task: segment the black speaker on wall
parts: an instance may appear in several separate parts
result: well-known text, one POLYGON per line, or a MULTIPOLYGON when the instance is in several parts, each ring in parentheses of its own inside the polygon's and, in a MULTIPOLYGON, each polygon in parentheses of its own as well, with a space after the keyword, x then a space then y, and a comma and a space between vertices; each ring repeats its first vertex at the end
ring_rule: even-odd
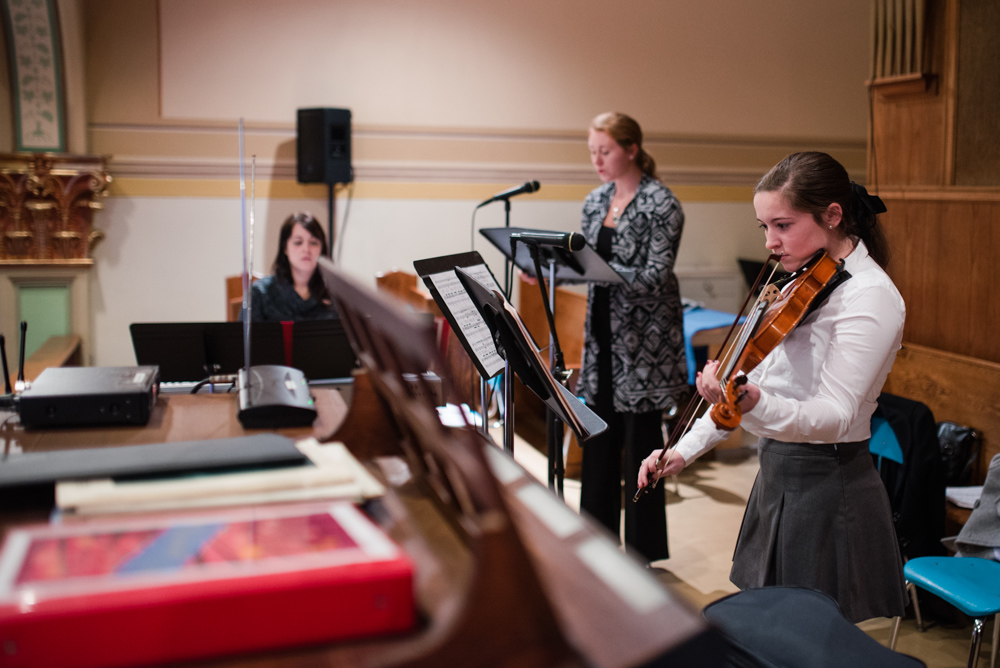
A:
POLYGON ((351 164, 351 113, 350 109, 325 108, 297 109, 297 180, 301 183, 348 183, 353 181, 353 170, 351 164))

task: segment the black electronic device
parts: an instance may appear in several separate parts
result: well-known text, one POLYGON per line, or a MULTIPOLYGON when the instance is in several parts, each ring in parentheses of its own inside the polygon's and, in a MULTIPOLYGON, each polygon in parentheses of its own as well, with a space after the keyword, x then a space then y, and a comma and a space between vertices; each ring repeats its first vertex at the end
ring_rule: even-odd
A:
POLYGON ((300 370, 280 365, 256 365, 238 371, 239 401, 238 419, 245 428, 266 428, 308 426, 312 424, 317 414, 306 377, 300 370))
POLYGON ((159 369, 153 365, 132 367, 54 367, 46 369, 17 397, 17 407, 22 425, 29 428, 111 425, 146 425, 149 420, 159 391, 159 369))
POLYGON ((326 108, 297 109, 297 180, 301 183, 349 183, 353 181, 353 170, 351 164, 351 113, 350 109, 326 108))

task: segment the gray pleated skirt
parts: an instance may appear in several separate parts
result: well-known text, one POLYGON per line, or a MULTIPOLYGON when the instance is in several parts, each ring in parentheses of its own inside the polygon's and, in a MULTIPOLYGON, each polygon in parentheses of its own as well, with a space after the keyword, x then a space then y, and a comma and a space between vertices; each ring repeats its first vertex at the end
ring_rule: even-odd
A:
POLYGON ((827 594, 836 599, 847 618, 856 623, 870 618, 902 615, 906 602, 902 562, 892 521, 888 497, 872 461, 867 441, 835 445, 788 443, 762 438, 759 444, 760 469, 749 499, 737 543, 730 580, 741 589, 778 585, 807 587, 827 594))

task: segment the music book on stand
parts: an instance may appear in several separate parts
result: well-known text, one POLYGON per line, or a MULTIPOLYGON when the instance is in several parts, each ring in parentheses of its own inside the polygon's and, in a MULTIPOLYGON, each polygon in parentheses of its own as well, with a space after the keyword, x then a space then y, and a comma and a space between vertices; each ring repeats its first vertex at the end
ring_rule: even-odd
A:
POLYGON ((477 251, 463 253, 414 261, 414 269, 424 282, 448 323, 467 352, 483 379, 492 379, 504 370, 504 361, 498 353, 490 330, 456 273, 456 268, 460 267, 490 289, 501 290, 485 262, 477 251))
POLYGON ((521 382, 533 392, 566 424, 571 428, 581 442, 606 430, 607 424, 552 376, 534 341, 517 312, 498 290, 490 290, 459 266, 455 271, 488 327, 502 343, 503 353, 521 382))
POLYGON ((224 512, 163 515, 15 529, 9 532, 0 555, 0 639, 4 667, 75 668, 154 665, 412 630, 415 622, 412 564, 406 554, 376 525, 349 502, 319 504, 245 507, 224 512))

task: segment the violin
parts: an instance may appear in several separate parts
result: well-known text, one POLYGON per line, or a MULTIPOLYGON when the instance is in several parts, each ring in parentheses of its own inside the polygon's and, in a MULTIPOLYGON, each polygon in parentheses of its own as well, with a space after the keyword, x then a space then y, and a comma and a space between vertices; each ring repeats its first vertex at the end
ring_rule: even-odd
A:
POLYGON ((738 402, 743 395, 742 387, 747 381, 746 374, 753 370, 802 320, 814 307, 819 305, 836 285, 847 276, 842 265, 821 250, 803 267, 784 280, 783 288, 775 283, 766 287, 747 320, 734 347, 739 353, 730 357, 730 361, 720 378, 723 396, 721 401, 711 407, 710 416, 717 427, 731 431, 740 424, 742 412, 738 402))
MULTIPOLYGON (((742 413, 739 402, 745 392, 740 388, 747 383, 747 376, 810 312, 821 304, 835 287, 851 276, 843 268, 843 263, 833 259, 823 250, 819 250, 804 266, 781 281, 765 286, 740 330, 738 338, 726 354, 728 361, 723 372, 719 377, 723 398, 710 409, 710 417, 720 429, 733 430, 741 423, 742 413)), ((657 466, 688 429, 703 398, 695 393, 657 458, 657 466)), ((725 349, 740 319, 738 315, 721 346, 725 349)), ((636 491, 633 501, 637 503, 642 493, 656 486, 656 482, 636 491)), ((762 281, 766 269, 762 268, 751 295, 762 281)), ((780 256, 771 255, 767 262, 780 260, 780 256)), ((745 311, 750 296, 739 311, 745 311)))

